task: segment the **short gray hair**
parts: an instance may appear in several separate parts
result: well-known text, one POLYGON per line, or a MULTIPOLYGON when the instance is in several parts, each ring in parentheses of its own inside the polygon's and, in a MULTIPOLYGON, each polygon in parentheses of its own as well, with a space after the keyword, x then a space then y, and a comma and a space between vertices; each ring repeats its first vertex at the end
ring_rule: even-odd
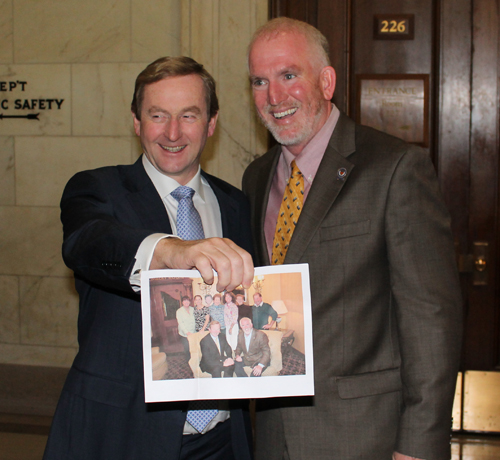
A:
POLYGON ((330 66, 329 49, 329 44, 325 36, 316 28, 305 22, 285 17, 280 17, 271 20, 255 31, 247 50, 247 59, 249 56, 252 48, 255 42, 263 37, 269 40, 275 38, 281 33, 290 33, 299 34, 305 37, 309 44, 316 53, 318 59, 322 67, 330 66))

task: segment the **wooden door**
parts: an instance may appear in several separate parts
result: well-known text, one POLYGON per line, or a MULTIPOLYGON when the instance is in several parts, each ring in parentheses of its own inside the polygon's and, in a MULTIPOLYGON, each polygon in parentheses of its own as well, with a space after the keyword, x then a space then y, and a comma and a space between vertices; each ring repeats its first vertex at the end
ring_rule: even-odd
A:
POLYGON ((497 0, 270 0, 270 17, 287 16, 308 22, 321 30, 329 41, 331 49, 330 58, 339 78, 334 100, 339 108, 356 119, 356 76, 360 74, 428 74, 430 100, 428 126, 430 135, 429 149, 436 168, 444 197, 452 217, 452 227, 462 280, 465 322, 462 370, 500 371, 499 238, 498 226, 499 194, 498 173, 499 133, 499 7, 497 0), (414 40, 375 40, 373 34, 373 22, 375 14, 414 14, 415 31, 414 40))

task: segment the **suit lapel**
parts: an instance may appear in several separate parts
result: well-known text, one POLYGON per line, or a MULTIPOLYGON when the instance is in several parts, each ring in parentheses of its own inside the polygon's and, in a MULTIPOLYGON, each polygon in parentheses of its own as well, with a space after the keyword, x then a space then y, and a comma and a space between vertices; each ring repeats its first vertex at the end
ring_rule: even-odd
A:
POLYGON ((223 237, 230 238, 234 237, 234 236, 237 231, 235 225, 239 220, 239 208, 238 203, 223 190, 212 180, 211 176, 202 170, 201 173, 203 177, 207 180, 215 195, 219 204, 221 215, 223 237))
POLYGON ((355 149, 355 123, 342 113, 338 121, 315 177, 293 235, 285 259, 285 264, 298 263, 311 240, 348 180, 354 165, 346 159, 355 149))
POLYGON ((130 192, 127 198, 131 207, 137 214, 144 228, 151 229, 155 229, 156 231, 171 234, 172 230, 164 204, 152 182, 144 169, 141 156, 132 167, 125 172, 124 184, 130 192))
POLYGON ((254 209, 255 218, 254 227, 259 233, 257 236, 258 247, 256 249, 258 258, 262 263, 262 265, 269 265, 270 263, 265 236, 264 227, 265 219, 271 186, 281 152, 281 147, 277 145, 270 150, 266 158, 269 160, 260 167, 262 173, 255 177, 255 186, 254 190, 256 191, 254 209))

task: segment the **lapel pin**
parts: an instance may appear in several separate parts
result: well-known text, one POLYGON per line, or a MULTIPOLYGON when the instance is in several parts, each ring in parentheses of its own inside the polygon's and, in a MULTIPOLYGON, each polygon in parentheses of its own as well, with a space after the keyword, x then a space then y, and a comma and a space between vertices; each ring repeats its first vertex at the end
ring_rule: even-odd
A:
POLYGON ((339 168, 337 172, 337 179, 339 180, 343 180, 345 179, 347 175, 347 171, 346 168, 339 168))

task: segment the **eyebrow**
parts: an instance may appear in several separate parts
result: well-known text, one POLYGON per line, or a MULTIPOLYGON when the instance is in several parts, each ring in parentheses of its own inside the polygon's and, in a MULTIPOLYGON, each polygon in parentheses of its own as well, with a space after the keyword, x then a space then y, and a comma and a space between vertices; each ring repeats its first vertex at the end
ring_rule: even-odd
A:
MULTIPOLYGON (((194 105, 195 106, 190 106, 182 109, 180 112, 183 113, 189 112, 193 112, 197 114, 201 114, 203 112, 202 111, 198 106, 194 105)), ((158 112, 166 114, 169 114, 169 111, 162 108, 158 106, 153 106, 148 109, 148 114, 156 113, 158 112)))
POLYGON ((285 66, 280 72, 280 75, 284 75, 291 72, 296 73, 300 72, 302 69, 302 68, 296 65, 285 66))
POLYGON ((167 113, 169 112, 157 106, 153 106, 149 108, 147 112, 149 114, 155 113, 156 112, 167 113))
MULTIPOLYGON (((295 65, 291 64, 293 65, 289 65, 285 66, 278 70, 277 74, 281 76, 286 74, 289 73, 297 73, 302 71, 302 67, 295 65)), ((266 77, 261 77, 256 74, 251 74, 249 75, 250 81, 253 81, 261 79, 266 79, 266 77)))
POLYGON ((193 112, 199 114, 203 113, 202 112, 202 110, 197 106, 191 106, 182 110, 182 112, 193 112))

